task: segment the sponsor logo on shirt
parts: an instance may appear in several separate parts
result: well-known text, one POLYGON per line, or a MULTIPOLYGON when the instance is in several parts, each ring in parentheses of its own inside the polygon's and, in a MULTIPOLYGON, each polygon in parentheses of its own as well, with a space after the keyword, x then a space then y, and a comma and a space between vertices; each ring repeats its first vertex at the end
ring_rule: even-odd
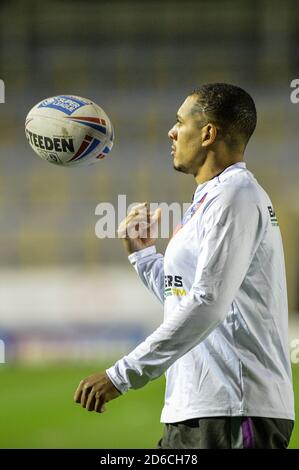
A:
POLYGON ((201 199, 195 203, 194 203, 191 205, 189 210, 188 210, 183 218, 182 223, 182 225, 185 225, 194 215, 199 209, 205 200, 207 196, 208 193, 205 193, 201 199))
POLYGON ((272 206, 267 206, 268 208, 269 213, 272 226, 278 226, 278 221, 274 210, 272 206))
POLYGON ((182 276, 176 275, 165 275, 164 278, 164 295, 165 297, 172 296, 179 296, 177 297, 185 296, 187 295, 186 291, 183 285, 182 276))
POLYGON ((178 224, 175 228, 171 238, 172 239, 177 232, 191 219, 201 206, 205 200, 208 193, 205 193, 201 199, 197 202, 194 205, 193 201, 192 204, 188 210, 186 212, 180 224, 178 224))

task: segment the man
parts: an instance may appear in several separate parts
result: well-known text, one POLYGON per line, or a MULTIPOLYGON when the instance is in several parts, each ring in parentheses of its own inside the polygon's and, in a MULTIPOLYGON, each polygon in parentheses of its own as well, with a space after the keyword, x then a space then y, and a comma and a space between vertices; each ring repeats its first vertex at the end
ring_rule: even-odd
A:
POLYGON ((244 161, 244 150, 256 126, 256 111, 254 102, 248 93, 238 87, 227 84, 216 83, 202 86, 189 95, 178 111, 176 125, 168 132, 172 143, 173 166, 177 170, 194 176, 197 186, 192 204, 184 216, 181 227, 169 242, 164 257, 154 249, 155 238, 150 238, 144 228, 156 228, 160 213, 148 214, 142 204, 135 207, 119 228, 120 235, 124 237, 130 260, 143 282, 164 304, 164 320, 160 327, 133 351, 103 373, 92 375, 81 382, 76 392, 75 401, 90 410, 104 411, 104 403, 128 391, 142 386, 166 372, 165 404, 160 421, 165 422, 164 435, 157 446, 164 448, 287 448, 292 431, 294 416, 293 392, 288 347, 287 299, 282 241, 275 212, 268 196, 248 170, 244 161), (141 236, 130 236, 129 227, 143 225, 141 236))

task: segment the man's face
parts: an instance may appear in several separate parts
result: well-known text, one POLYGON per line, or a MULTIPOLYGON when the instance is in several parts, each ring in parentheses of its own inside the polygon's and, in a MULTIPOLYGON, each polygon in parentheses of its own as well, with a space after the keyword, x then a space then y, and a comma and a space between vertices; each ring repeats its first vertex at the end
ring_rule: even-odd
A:
POLYGON ((201 128, 203 123, 201 123, 199 115, 190 113, 196 101, 196 96, 188 96, 179 109, 177 115, 177 122, 168 133, 169 138, 172 140, 172 147, 173 165, 176 170, 186 173, 196 174, 199 166, 203 163, 204 155, 202 144, 202 132, 201 128))

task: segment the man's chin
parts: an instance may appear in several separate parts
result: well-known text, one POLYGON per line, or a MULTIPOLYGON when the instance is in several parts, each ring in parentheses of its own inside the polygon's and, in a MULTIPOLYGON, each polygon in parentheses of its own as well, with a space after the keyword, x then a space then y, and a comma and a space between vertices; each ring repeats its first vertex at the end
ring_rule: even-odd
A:
POLYGON ((185 173, 188 173, 188 170, 184 165, 175 163, 175 159, 173 162, 173 168, 177 171, 185 173))

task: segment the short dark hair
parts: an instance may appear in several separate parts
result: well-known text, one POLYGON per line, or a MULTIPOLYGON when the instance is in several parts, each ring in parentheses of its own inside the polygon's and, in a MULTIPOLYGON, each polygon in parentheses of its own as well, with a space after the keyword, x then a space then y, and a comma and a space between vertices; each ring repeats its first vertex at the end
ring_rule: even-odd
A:
POLYGON ((213 83, 209 84, 204 84, 195 89, 190 96, 196 95, 197 99, 192 111, 195 113, 200 112, 204 118, 218 126, 223 133, 223 137, 227 144, 233 147, 242 145, 246 146, 256 127, 257 117, 255 103, 251 96, 244 90, 240 87, 224 83, 213 83))

